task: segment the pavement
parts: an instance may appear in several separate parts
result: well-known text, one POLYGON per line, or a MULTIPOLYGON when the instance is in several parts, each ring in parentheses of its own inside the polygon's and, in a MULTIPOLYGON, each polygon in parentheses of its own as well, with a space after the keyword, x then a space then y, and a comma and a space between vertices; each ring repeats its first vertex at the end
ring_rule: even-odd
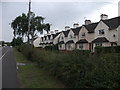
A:
POLYGON ((2 61, 2 88, 20 88, 20 85, 17 73, 17 68, 15 59, 14 55, 13 50, 11 47, 5 46, 7 47, 2 47, 2 54, 0 58, 0 61, 2 61))

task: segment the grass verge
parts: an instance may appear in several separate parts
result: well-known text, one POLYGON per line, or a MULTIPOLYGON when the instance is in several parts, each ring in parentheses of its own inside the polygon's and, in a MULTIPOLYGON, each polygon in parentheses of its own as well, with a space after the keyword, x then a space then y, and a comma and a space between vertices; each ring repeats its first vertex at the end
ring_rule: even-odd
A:
MULTIPOLYGON (((48 75, 47 71, 43 71, 45 70, 39 68, 35 65, 27 64, 29 65, 24 65, 18 66, 19 70, 18 68, 18 74, 21 84, 21 88, 65 88, 65 85, 64 85, 53 77, 48 75)), ((14 48, 14 52, 16 60, 16 62, 23 63, 34 63, 29 61, 23 56, 23 55, 14 48)))

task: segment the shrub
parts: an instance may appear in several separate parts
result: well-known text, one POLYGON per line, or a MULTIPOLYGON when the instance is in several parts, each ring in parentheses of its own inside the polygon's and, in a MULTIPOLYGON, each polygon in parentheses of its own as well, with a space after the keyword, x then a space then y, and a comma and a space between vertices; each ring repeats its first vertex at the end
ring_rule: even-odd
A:
POLYGON ((45 50, 57 50, 58 52, 58 46, 57 45, 53 45, 51 46, 47 46, 46 45, 45 50))
POLYGON ((120 53, 120 46, 111 46, 109 47, 95 47, 95 53, 99 54, 106 53, 120 53))
MULTIPOLYGON (((75 50, 71 52, 67 53, 63 53, 57 52, 53 50, 43 50, 31 47, 32 46, 26 45, 22 45, 21 48, 23 54, 28 58, 33 61, 36 61, 40 67, 47 71, 56 78, 60 80, 67 85, 72 88, 88 88, 95 87, 93 88, 102 87, 107 88, 120 87, 120 67, 119 54, 114 53, 100 54, 101 53, 99 49, 98 51, 96 52, 99 53, 99 57, 98 55, 90 56, 89 53, 90 53, 89 51, 85 51, 75 50)), ((110 50, 106 49, 109 50, 104 52, 107 52, 110 50)), ((101 51, 103 52, 105 51, 103 50, 101 51)), ((100 49, 101 47, 98 48, 100 49)))

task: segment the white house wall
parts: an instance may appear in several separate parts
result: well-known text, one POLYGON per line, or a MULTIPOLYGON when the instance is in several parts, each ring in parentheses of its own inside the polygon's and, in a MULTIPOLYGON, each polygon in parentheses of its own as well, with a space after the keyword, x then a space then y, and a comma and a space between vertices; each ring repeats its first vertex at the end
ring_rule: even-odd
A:
POLYGON ((108 39, 109 40, 110 40, 109 29, 108 31, 109 28, 106 24, 101 21, 100 21, 96 28, 95 29, 94 39, 98 38, 99 37, 104 37, 108 39), (104 29, 104 34, 103 35, 99 35, 99 30, 102 30, 100 29, 104 29))
POLYGON ((79 33, 79 40, 84 39, 85 39, 89 42, 91 42, 94 38, 94 33, 88 33, 88 31, 83 25, 79 33), (82 37, 82 33, 85 33, 85 37, 82 37))
POLYGON ((40 38, 38 38, 34 40, 33 43, 34 47, 40 47, 39 43, 40 45, 40 38))
POLYGON ((61 44, 61 48, 59 44, 58 46, 59 50, 65 50, 65 44, 61 44))
POLYGON ((110 30, 109 34, 109 38, 110 42, 117 42, 118 37, 117 33, 118 35, 117 29, 113 30, 110 30), (115 36, 116 37, 113 36, 114 34, 115 36))
POLYGON ((53 40, 53 44, 57 44, 58 42, 58 40, 60 36, 60 34, 56 36, 53 40))
POLYGON ((78 36, 77 35, 75 36, 73 31, 71 29, 68 34, 68 37, 66 41, 72 40, 76 43, 78 40, 78 36), (72 34, 72 39, 71 37, 72 34))
POLYGON ((66 45, 66 50, 70 51, 75 49, 75 45, 76 44, 72 43, 68 45, 72 46, 69 48, 67 43, 66 45))
POLYGON ((118 35, 117 34, 118 37, 118 45, 120 45, 120 24, 118 28, 117 27, 118 35))
POLYGON ((68 37, 65 37, 64 33, 62 31, 61 34, 59 38, 59 42, 62 41, 64 41, 66 43, 68 41, 68 37), (63 36, 63 40, 62 38, 63 36))

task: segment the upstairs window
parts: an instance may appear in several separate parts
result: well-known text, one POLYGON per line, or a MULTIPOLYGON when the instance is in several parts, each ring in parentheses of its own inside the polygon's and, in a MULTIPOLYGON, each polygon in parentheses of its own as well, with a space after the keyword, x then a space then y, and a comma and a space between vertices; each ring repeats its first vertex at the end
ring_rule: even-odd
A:
POLYGON ((99 30, 99 35, 104 35, 105 34, 104 29, 100 29, 102 30, 99 30))
POLYGON ((86 35, 84 34, 86 33, 83 33, 81 35, 83 39, 86 35))
POLYGON ((62 40, 65 38, 61 37, 61 41, 62 40))
POLYGON ((73 38, 71 34, 70 37, 71 38, 73 38))

